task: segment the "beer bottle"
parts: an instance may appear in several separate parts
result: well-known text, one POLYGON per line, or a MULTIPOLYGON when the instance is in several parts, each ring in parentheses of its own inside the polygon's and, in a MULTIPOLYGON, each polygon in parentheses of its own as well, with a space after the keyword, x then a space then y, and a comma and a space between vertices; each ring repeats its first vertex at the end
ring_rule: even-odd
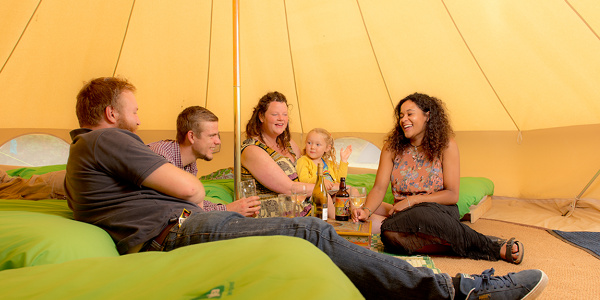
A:
POLYGON ((318 166, 318 175, 316 184, 315 184, 311 199, 313 207, 313 216, 321 219, 326 221, 328 217, 327 218, 328 212, 328 202, 327 197, 328 195, 323 176, 323 164, 319 163, 318 166))
POLYGON ((335 209, 335 220, 340 221, 348 221, 350 216, 349 205, 349 195, 348 191, 346 187, 346 178, 341 176, 340 180, 339 189, 335 195, 334 203, 335 209))

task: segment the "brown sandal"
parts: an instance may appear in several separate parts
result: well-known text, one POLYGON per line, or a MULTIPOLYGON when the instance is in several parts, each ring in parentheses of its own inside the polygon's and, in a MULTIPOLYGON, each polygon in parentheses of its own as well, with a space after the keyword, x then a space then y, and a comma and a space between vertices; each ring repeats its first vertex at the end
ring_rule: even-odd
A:
POLYGON ((506 246, 505 251, 505 256, 504 260, 514 264, 519 264, 523 261, 524 255, 524 246, 521 242, 517 241, 515 241, 515 238, 511 238, 503 244, 507 245, 506 246), (517 253, 513 253, 512 250, 514 244, 516 244, 518 249, 517 253), (513 254, 517 254, 517 259, 513 258, 513 254))

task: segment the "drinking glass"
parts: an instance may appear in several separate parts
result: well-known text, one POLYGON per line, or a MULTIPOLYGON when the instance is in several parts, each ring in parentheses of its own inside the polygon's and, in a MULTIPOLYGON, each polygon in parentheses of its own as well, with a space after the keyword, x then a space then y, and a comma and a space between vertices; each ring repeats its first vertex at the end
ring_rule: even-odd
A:
POLYGON ((279 194, 278 197, 278 201, 281 208, 281 217, 283 217, 292 218, 297 216, 297 205, 296 201, 292 198, 292 196, 284 194, 279 194))
POLYGON ((308 196, 308 192, 305 184, 296 182, 292 184, 291 191, 291 196, 294 201, 295 201, 296 205, 296 216, 301 216, 301 214, 304 210, 304 209, 308 204, 306 201, 308 196))
POLYGON ((291 189, 291 193, 292 199, 296 201, 297 204, 302 204, 305 200, 306 199, 308 194, 307 192, 306 185, 305 185, 301 183, 293 183, 291 189))
POLYGON ((254 196, 256 196, 256 184, 254 179, 250 179, 248 180, 244 180, 240 182, 238 189, 238 194, 240 198, 246 198, 254 196))
POLYGON ((350 190, 350 201, 352 204, 354 208, 362 208, 366 201, 366 188, 364 187, 352 187, 350 190))

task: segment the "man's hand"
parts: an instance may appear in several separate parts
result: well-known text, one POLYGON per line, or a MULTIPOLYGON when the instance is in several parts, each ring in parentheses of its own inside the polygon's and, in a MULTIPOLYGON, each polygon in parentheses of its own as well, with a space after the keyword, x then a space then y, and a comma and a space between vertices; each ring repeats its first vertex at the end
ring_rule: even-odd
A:
POLYGON ((258 196, 251 196, 253 197, 243 198, 235 201, 226 205, 228 211, 232 211, 237 212, 247 217, 253 217, 259 213, 260 207, 260 202, 258 196))

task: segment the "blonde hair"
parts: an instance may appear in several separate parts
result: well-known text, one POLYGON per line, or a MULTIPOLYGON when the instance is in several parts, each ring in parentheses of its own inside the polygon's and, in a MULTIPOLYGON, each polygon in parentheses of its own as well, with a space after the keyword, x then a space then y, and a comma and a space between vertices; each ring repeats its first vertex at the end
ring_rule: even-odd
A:
MULTIPOLYGON (((328 160, 334 163, 332 164, 337 167, 336 156, 336 151, 334 145, 334 140, 331 134, 326 130, 322 128, 315 128, 308 132, 308 133, 305 140, 305 146, 306 144, 306 140, 311 133, 316 133, 321 134, 321 135, 324 139, 327 145, 331 146, 329 151, 326 151, 323 155, 323 160, 327 161, 328 160)), ((305 147, 302 152, 303 155, 306 155, 306 147, 305 147)))

